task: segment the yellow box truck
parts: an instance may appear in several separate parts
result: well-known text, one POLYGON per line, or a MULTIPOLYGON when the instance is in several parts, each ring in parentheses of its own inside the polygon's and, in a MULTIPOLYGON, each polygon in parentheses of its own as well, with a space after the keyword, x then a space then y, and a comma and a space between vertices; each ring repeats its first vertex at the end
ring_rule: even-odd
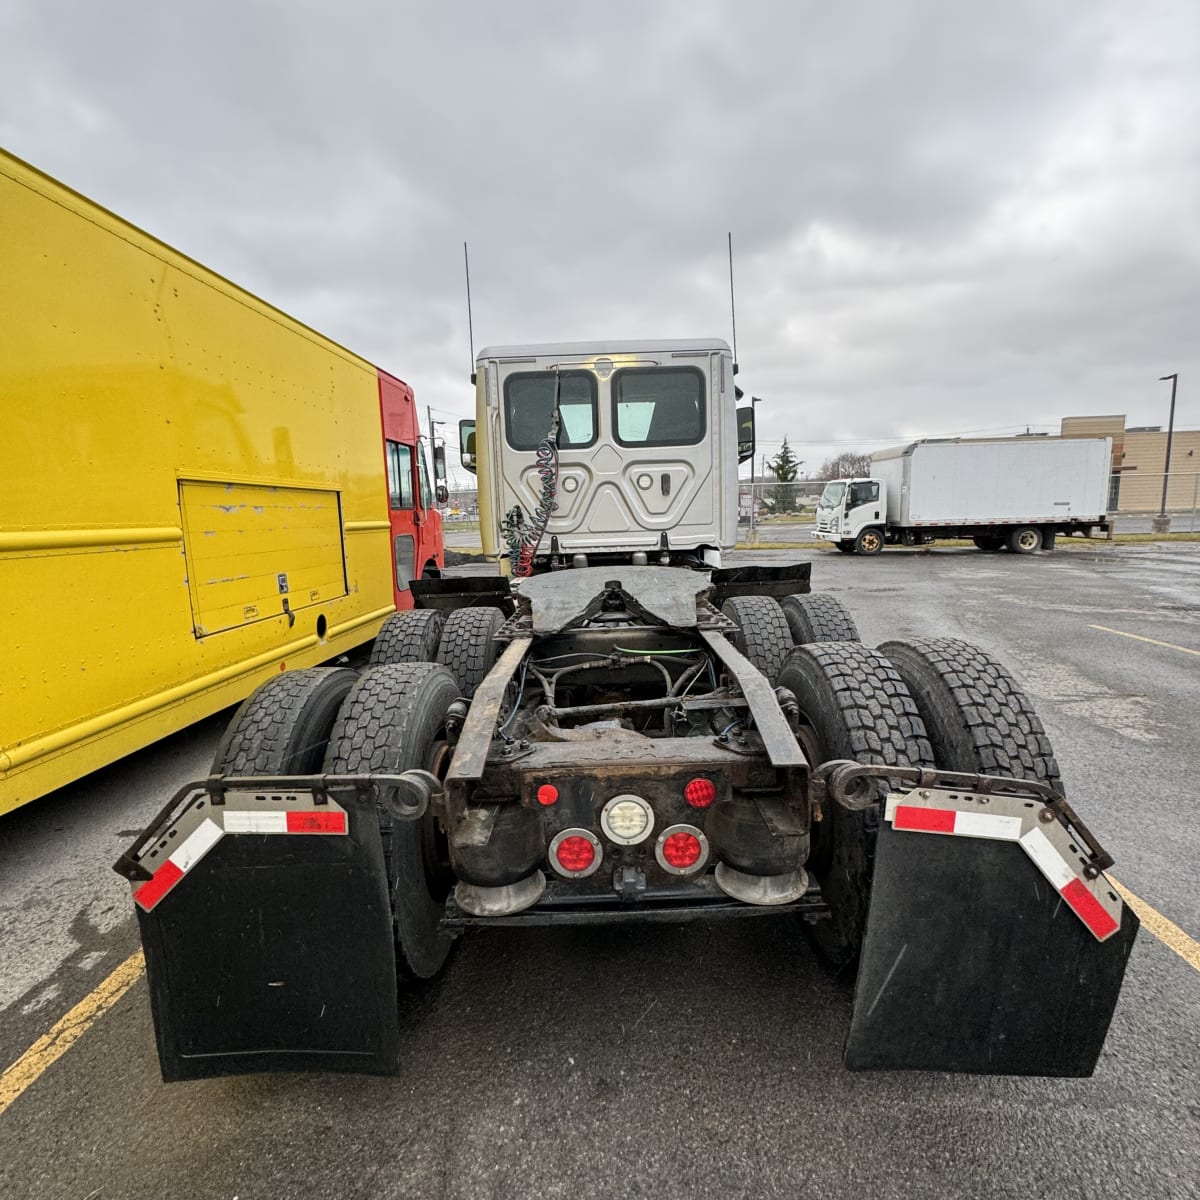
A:
POLYGON ((270 674, 323 662, 373 638, 389 613, 412 604, 409 582, 442 566, 441 526, 408 386, 29 166, 0 151, 0 411, 0 624, 4 664, 0 678, 0 815, 245 697, 270 674))

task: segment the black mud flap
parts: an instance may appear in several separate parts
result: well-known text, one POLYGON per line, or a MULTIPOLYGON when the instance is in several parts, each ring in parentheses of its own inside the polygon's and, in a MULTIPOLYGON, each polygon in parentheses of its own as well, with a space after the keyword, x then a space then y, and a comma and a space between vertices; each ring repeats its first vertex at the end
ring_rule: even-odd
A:
POLYGON ((1083 845, 1041 804, 1028 799, 929 792, 890 797, 878 838, 869 913, 844 1061, 851 1070, 894 1069, 1048 1076, 1088 1076, 1094 1071, 1112 1016, 1139 921, 1101 874, 1087 870, 1083 845))
POLYGON ((368 792, 339 795, 337 802, 306 795, 225 794, 224 798, 194 789, 170 818, 155 824, 116 868, 131 878, 144 950, 161 1071, 165 1082, 264 1071, 302 1070, 387 1074, 397 1070, 399 1032, 392 924, 376 807, 368 792))

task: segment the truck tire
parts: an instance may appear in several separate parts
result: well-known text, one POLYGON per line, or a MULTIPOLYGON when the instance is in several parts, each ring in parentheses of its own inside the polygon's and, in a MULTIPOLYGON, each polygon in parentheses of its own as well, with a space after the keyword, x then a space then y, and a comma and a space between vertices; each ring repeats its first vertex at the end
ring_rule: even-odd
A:
POLYGON ((447 668, 462 690, 462 695, 469 698, 488 673, 497 658, 498 648, 495 637, 505 620, 504 615, 498 608, 486 606, 454 610, 446 619, 440 642, 436 661, 447 668))
POLYGON ((882 551, 884 544, 884 535, 881 529, 873 527, 868 527, 859 532, 854 544, 855 553, 865 555, 877 555, 882 551))
POLYGON ((1042 548, 1042 534, 1038 528, 1030 526, 1012 528, 1007 536, 1006 545, 1011 552, 1019 554, 1026 554, 1035 552, 1042 548))
POLYGON ((786 595, 780 603, 794 643, 800 645, 824 642, 860 642, 861 638, 854 620, 846 606, 834 596, 824 593, 786 595))
POLYGON ((1004 537, 996 535, 975 535, 972 540, 977 548, 982 551, 989 552, 998 552, 1004 547, 1005 541, 1004 537))
MULTIPOLYGON (((787 657, 778 684, 795 694, 801 717, 800 742, 815 765, 834 759, 851 759, 867 764, 933 766, 933 751, 914 701, 897 670, 881 653, 855 642, 829 642, 798 647, 787 657)), ((835 803, 829 804, 820 821, 813 822, 813 848, 808 864, 831 911, 831 919, 816 926, 814 936, 821 953, 835 965, 844 966, 857 958, 865 928, 876 841, 887 784, 883 779, 877 785, 878 804, 853 812, 835 803)))
POLYGON ((373 644, 369 662, 371 667, 401 663, 436 661, 445 620, 441 611, 430 609, 411 609, 394 613, 385 620, 373 644))
MULTIPOLYGON (((429 663, 385 665, 363 673, 344 703, 332 732, 324 762, 324 772, 337 774, 396 773, 419 767, 443 775, 450 758, 445 735, 446 710, 459 698, 459 686, 444 667, 429 663)), ((392 912, 398 978, 408 983, 431 978, 442 969, 453 941, 440 925, 449 885, 437 837, 435 819, 430 812, 419 821, 397 821, 380 805, 379 818, 392 912)))
POLYGON ((1045 551, 1054 551, 1056 542, 1056 530, 1048 527, 1041 530, 1042 540, 1042 549, 1045 551))
POLYGON ((319 773, 339 708, 359 676, 350 668, 312 668, 279 674, 259 686, 239 707, 217 747, 212 768, 214 774, 239 775, 298 775, 319 773))
POLYGON ((912 694, 928 732, 937 767, 948 770, 1026 778, 1044 782, 1063 793, 1058 764, 1043 725, 1027 695, 1003 665, 980 648, 956 639, 939 638, 886 642, 878 648, 895 666, 912 694))
POLYGON ((735 645, 773 685, 784 660, 794 646, 788 621, 779 603, 771 596, 738 596, 725 600, 721 612, 735 623, 737 630, 732 639, 735 645))

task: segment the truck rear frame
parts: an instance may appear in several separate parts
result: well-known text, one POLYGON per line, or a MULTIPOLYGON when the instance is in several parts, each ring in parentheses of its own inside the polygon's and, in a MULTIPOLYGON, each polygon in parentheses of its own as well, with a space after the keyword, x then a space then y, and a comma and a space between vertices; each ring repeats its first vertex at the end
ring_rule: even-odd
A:
POLYGON ((830 961, 859 968, 845 1063, 853 1069, 902 1068, 1083 1076, 1095 1069, 1138 923, 1102 874, 1110 860, 1066 803, 1043 727, 1010 675, 985 653, 949 638, 865 648, 835 599, 809 593, 806 566, 756 576, 629 566, 560 571, 520 582, 500 611, 487 603, 451 610, 429 661, 434 608, 396 615, 387 658, 364 673, 308 671, 267 685, 244 705, 218 753, 213 775, 176 798, 116 866, 130 878, 146 951, 162 1070, 168 1080, 276 1068, 393 1072, 401 1054, 396 987, 439 972, 458 933, 490 925, 627 923, 770 915, 805 922, 830 961), (967 676, 1008 711, 995 719, 954 692, 967 676))

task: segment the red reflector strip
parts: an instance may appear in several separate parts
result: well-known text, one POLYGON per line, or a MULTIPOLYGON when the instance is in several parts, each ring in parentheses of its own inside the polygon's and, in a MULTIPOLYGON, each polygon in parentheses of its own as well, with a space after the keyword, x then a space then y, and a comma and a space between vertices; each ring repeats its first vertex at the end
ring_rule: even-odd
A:
POLYGON ((286 814, 286 833, 321 834, 343 834, 347 833, 346 812, 327 810, 301 812, 291 811, 286 814))
POLYGON ((898 830, 920 831, 946 833, 953 833, 957 814, 954 810, 926 808, 900 804, 895 807, 893 819, 893 827, 898 830))
POLYGON ((1075 879, 1061 890, 1062 897, 1095 936, 1099 939, 1103 940, 1116 931, 1120 926, 1102 906, 1081 880, 1075 879))
POLYGON ((133 897, 136 903, 145 911, 149 912, 184 876, 184 871, 168 859, 154 872, 153 876, 134 892, 133 897))

